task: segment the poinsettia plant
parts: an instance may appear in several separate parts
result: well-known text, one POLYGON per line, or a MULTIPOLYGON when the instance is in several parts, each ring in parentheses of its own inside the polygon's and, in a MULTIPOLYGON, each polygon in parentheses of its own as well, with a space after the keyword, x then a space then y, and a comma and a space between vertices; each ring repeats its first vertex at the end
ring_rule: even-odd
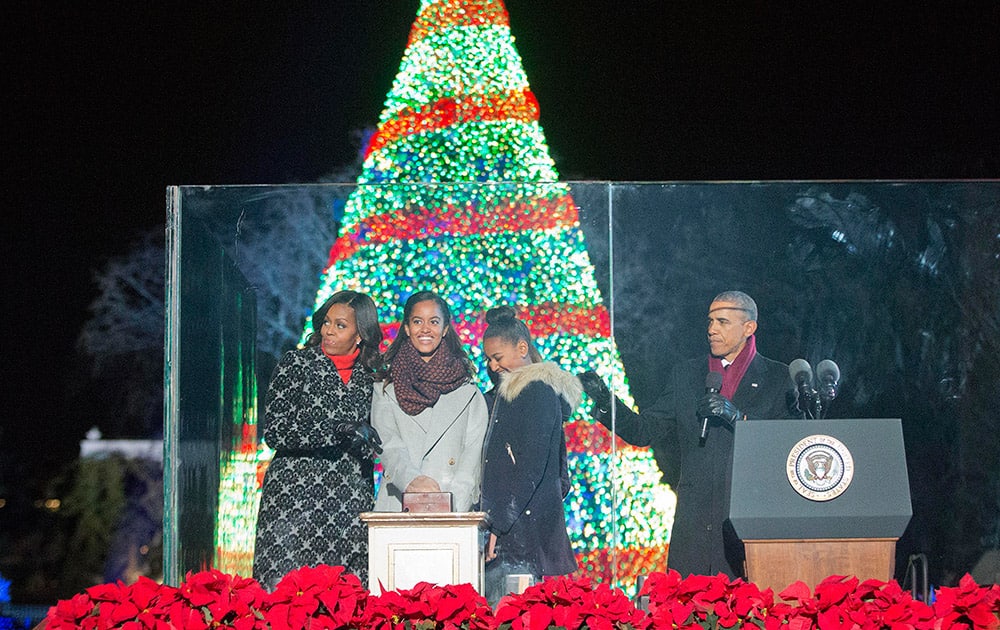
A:
POLYGON ((646 578, 639 596, 648 598, 648 610, 653 627, 689 630, 704 628, 731 628, 738 624, 770 628, 780 625, 780 616, 776 616, 773 593, 770 588, 762 591, 755 585, 739 579, 731 580, 724 575, 710 576, 693 575, 683 580, 675 570, 667 573, 653 573, 646 578))
POLYGON ((1000 585, 979 586, 967 574, 957 586, 937 589, 933 605, 918 601, 896 583, 831 575, 813 590, 799 581, 775 596, 770 589, 760 590, 756 585, 722 575, 681 577, 676 571, 649 574, 639 594, 647 609, 640 608, 621 591, 585 578, 558 577, 548 579, 520 593, 501 598, 495 612, 470 584, 438 586, 422 582, 410 589, 369 593, 358 578, 340 566, 303 567, 287 574, 272 593, 267 593, 256 581, 211 570, 188 574, 178 588, 143 578, 131 585, 120 583, 97 585, 52 607, 44 623, 49 630, 69 628, 138 630, 217 629, 460 630, 661 630, 756 628, 767 630, 1000 630, 1000 585))
POLYGON ((745 627, 749 625, 770 630, 828 630, 872 630, 876 629, 907 630, 997 630, 1000 626, 1000 586, 980 587, 967 574, 958 587, 944 587, 938 590, 933 606, 915 599, 895 581, 866 580, 862 582, 855 577, 829 576, 812 591, 803 582, 796 582, 781 592, 777 601, 770 589, 760 590, 753 584, 723 576, 693 576, 683 579, 674 571, 650 575, 639 594, 649 599, 649 613, 653 627, 685 630, 745 627))
POLYGON ((358 577, 348 572, 341 566, 320 565, 316 567, 304 567, 294 570, 283 577, 274 590, 265 600, 266 616, 271 628, 278 630, 298 630, 303 628, 326 629, 366 627, 364 620, 364 613, 369 594, 358 577))
POLYGON ((867 580, 861 583, 856 577, 830 576, 816 587, 812 594, 804 583, 797 582, 781 592, 780 597, 795 604, 782 606, 779 615, 787 621, 789 626, 815 628, 880 628, 930 630, 937 628, 933 609, 926 603, 913 599, 910 592, 904 590, 894 581, 867 580))
POLYGON ((487 630, 491 627, 493 616, 486 599, 469 584, 449 585, 442 586, 421 582, 412 588, 395 591, 383 591, 381 595, 369 596, 364 615, 364 627, 373 630, 487 630))
POLYGON ((499 601, 493 624, 503 630, 534 630, 552 627, 574 630, 588 627, 592 630, 645 630, 650 624, 650 619, 629 600, 621 590, 611 588, 606 584, 593 585, 588 578, 554 577, 530 587, 521 594, 506 596, 499 601))
POLYGON ((1000 585, 995 584, 988 588, 978 586, 970 575, 966 574, 957 587, 942 587, 937 591, 934 603, 934 611, 941 624, 935 625, 935 630, 945 630, 965 628, 974 628, 978 630, 995 630, 1000 627, 1000 585))
POLYGON ((118 628, 129 630, 145 628, 159 629, 182 628, 196 630, 211 628, 242 630, 251 630, 268 627, 262 611, 266 592, 255 580, 226 574, 215 569, 196 573, 188 573, 180 587, 159 584, 145 577, 128 586, 121 582, 94 586, 69 600, 61 601, 51 608, 46 619, 46 628, 51 630, 81 628, 100 630, 118 628))

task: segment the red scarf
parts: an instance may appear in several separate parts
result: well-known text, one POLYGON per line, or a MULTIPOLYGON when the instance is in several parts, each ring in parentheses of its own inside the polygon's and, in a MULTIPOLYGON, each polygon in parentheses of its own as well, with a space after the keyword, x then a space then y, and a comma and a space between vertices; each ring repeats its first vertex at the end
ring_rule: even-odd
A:
POLYGON ((344 355, 332 355, 328 354, 323 350, 324 355, 332 360, 344 384, 349 382, 355 364, 360 352, 360 347, 357 345, 352 353, 344 355))
POLYGON ((756 355, 755 336, 751 334, 743 348, 728 368, 724 368, 721 359, 710 355, 708 359, 708 370, 723 374, 723 382, 720 392, 723 396, 731 400, 750 364, 756 355))
POLYGON ((441 344, 429 361, 424 361, 413 345, 407 340, 401 344, 390 368, 391 379, 394 386, 396 399, 403 411, 412 416, 417 415, 425 409, 434 405, 441 395, 455 390, 470 379, 463 361, 451 353, 445 344, 441 344))

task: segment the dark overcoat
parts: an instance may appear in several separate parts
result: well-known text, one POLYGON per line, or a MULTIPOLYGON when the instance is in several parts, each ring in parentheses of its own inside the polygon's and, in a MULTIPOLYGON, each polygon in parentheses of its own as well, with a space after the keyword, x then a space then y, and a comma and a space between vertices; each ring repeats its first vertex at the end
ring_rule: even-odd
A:
POLYGON ((554 363, 536 363, 504 375, 492 408, 483 461, 482 510, 486 512, 490 532, 497 535, 497 563, 518 567, 536 576, 562 575, 574 571, 577 565, 569 540, 563 502, 562 466, 565 456, 563 422, 580 401, 581 389, 576 377, 561 370, 554 363))
MULTIPOLYGON (((728 522, 729 495, 732 471, 733 429, 718 419, 711 419, 706 441, 701 441, 702 418, 697 416, 697 402, 706 392, 705 382, 708 366, 707 356, 677 364, 671 371, 658 400, 637 414, 619 401, 616 406, 616 434, 635 446, 651 446, 665 482, 671 485, 678 497, 668 556, 668 567, 675 569, 683 576, 690 574, 713 575, 721 572, 731 577, 744 577, 744 549, 728 522)), ((756 353, 731 400, 748 419, 780 419, 790 417, 788 402, 792 388, 787 366, 756 353)))

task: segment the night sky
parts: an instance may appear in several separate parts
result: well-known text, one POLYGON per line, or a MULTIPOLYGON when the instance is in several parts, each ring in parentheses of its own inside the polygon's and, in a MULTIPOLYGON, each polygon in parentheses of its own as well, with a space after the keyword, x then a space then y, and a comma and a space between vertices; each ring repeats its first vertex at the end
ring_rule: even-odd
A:
MULTIPOLYGON (((375 124, 403 52, 418 2, 333 0, 309 3, 15 3, 3 19, 4 187, 4 272, 0 457, 14 449, 46 449, 49 438, 72 446, 93 423, 85 404, 70 404, 76 339, 95 291, 91 273, 112 256, 124 254, 139 231, 164 223, 166 185, 309 182, 355 159, 352 131, 375 124)), ((895 13, 887 3, 814 7, 810 3, 508 1, 512 29, 541 112, 541 124, 564 179, 677 180, 992 178, 1000 177, 1000 3, 921 3, 895 13)))

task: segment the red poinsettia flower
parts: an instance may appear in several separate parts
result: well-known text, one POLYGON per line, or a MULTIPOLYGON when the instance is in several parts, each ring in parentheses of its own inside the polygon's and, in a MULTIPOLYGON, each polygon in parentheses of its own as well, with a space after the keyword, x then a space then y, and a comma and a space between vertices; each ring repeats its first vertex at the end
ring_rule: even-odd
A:
POLYGON ((636 608, 635 604, 620 589, 612 589, 606 584, 599 584, 592 592, 588 602, 588 608, 586 612, 586 626, 595 630, 611 630, 615 628, 632 628, 636 630, 645 630, 651 623, 649 617, 642 611, 636 608))
POLYGON ((168 585, 158 583, 148 577, 142 576, 129 587, 131 599, 138 609, 136 620, 147 628, 155 628, 167 625, 166 620, 170 606, 178 599, 177 589, 168 585))
POLYGON ((116 583, 99 585, 89 588, 87 592, 96 605, 98 617, 98 627, 109 628, 117 627, 129 620, 135 620, 140 610, 131 599, 131 591, 122 581, 116 583))
MULTIPOLYGON (((92 616, 95 611, 95 604, 87 593, 80 593, 67 600, 61 600, 54 606, 50 608, 46 617, 46 627, 53 630, 72 629, 83 627, 85 619, 92 616)), ((96 623, 96 617, 92 623, 96 623)))
POLYGON ((764 619, 769 616, 774 606, 774 595, 772 589, 768 588, 762 592, 756 584, 741 582, 736 584, 732 592, 732 608, 739 617, 744 618, 764 619))
POLYGON ((785 618, 775 613, 781 608, 774 603, 773 591, 767 589, 763 592, 754 584, 738 579, 731 580, 723 574, 712 576, 692 575, 682 580, 675 570, 665 574, 659 573, 648 576, 641 593, 649 598, 650 617, 654 627, 661 627, 669 623, 679 627, 732 627, 748 623, 760 626, 778 628, 785 618))
MULTIPOLYGON (((188 573, 178 590, 178 599, 203 613, 205 622, 214 627, 234 628, 238 630, 247 630, 267 627, 261 612, 266 594, 262 587, 254 579, 229 575, 213 569, 194 573, 188 573)), ((174 610, 176 614, 184 615, 180 610, 174 610)))
POLYGON ((201 609, 192 607, 189 602, 182 600, 177 600, 170 608, 167 615, 167 618, 172 628, 183 628, 187 630, 206 630, 209 626, 201 609))
POLYGON ((676 570, 670 570, 666 573, 656 572, 648 575, 639 594, 648 598, 648 607, 650 620, 654 628, 677 628, 685 630, 692 628, 701 628, 701 622, 705 617, 704 611, 700 611, 692 600, 693 594, 697 593, 700 587, 709 583, 711 579, 706 576, 691 576, 684 580, 676 570))
POLYGON ((406 627, 418 630, 450 630, 461 628, 484 630, 490 627, 492 615, 486 600, 468 584, 439 586, 421 581, 412 588, 395 591, 383 591, 381 595, 369 597, 365 606, 364 623, 367 628, 387 630, 399 630, 406 627))
POLYGON ((492 612, 485 599, 469 584, 430 587, 423 591, 423 595, 436 611, 434 617, 442 630, 454 630, 459 628, 480 629, 484 630, 490 627, 492 620, 492 612))
POLYGON ((380 596, 370 598, 366 610, 366 616, 371 610, 377 618, 383 617, 395 624, 401 624, 403 620, 428 619, 433 615, 433 611, 427 603, 421 597, 422 592, 430 585, 426 583, 418 583, 413 589, 383 592, 380 596))
POLYGON ((935 619, 933 608, 924 602, 914 599, 909 591, 904 591, 894 579, 888 583, 881 589, 872 593, 870 609, 876 611, 883 625, 890 628, 913 628, 919 630, 933 630, 935 619))
POLYGON ((811 590, 808 585, 801 581, 794 582, 778 594, 780 598, 787 601, 791 601, 802 602, 811 598, 812 594, 811 590))
POLYGON ((368 593, 358 577, 346 571, 343 566, 319 565, 314 567, 302 567, 287 574, 277 585, 274 592, 266 597, 267 619, 274 630, 297 629, 310 625, 314 628, 328 627, 332 628, 359 627, 363 609, 368 593))
POLYGON ((328 585, 318 597, 333 627, 355 626, 361 618, 368 593, 357 576, 344 572, 341 579, 328 585))
POLYGON ((961 579, 957 587, 942 587, 938 589, 933 609, 939 618, 938 630, 945 630, 970 627, 976 630, 996 630, 1000 625, 1000 610, 998 602, 1000 588, 984 588, 977 585, 971 576, 967 573, 961 579))
POLYGON ((717 603, 724 602, 729 593, 730 585, 730 579, 724 574, 720 573, 712 577, 702 576, 692 576, 682 584, 681 589, 692 593, 692 600, 699 609, 705 611, 712 611, 717 603), (692 586, 686 586, 690 580, 692 586))
POLYGON ((525 590, 523 594, 506 596, 499 601, 494 623, 499 627, 515 630, 538 630, 552 626, 573 630, 584 627, 594 630, 612 630, 624 628, 646 629, 650 623, 649 617, 637 609, 624 593, 605 584, 592 587, 589 579, 562 576, 550 578, 525 590))
POLYGON ((694 614, 694 605, 689 602, 683 603, 677 600, 670 600, 650 607, 649 617, 653 628, 676 628, 682 630, 699 629, 703 627, 694 614))
POLYGON ((667 573, 659 572, 652 573, 647 576, 640 591, 639 595, 649 597, 650 601, 665 601, 675 599, 679 586, 682 581, 680 574, 674 570, 669 570, 667 573))
POLYGON ((853 577, 833 575, 826 578, 815 588, 815 595, 821 609, 827 609, 834 605, 841 603, 858 588, 859 582, 858 577, 853 577))

